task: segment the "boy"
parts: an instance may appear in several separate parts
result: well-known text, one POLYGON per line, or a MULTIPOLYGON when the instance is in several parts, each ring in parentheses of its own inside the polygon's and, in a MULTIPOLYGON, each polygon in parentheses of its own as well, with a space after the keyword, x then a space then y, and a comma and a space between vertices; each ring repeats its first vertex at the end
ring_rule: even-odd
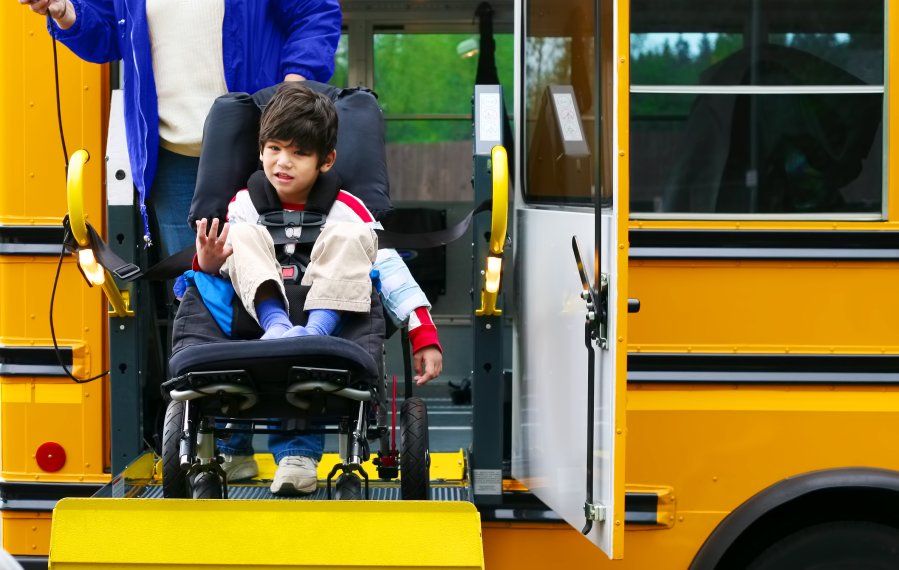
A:
MULTIPOLYGON (((429 303, 395 250, 377 250, 374 228, 380 227, 360 200, 341 189, 328 214, 325 228, 316 241, 302 284, 311 285, 304 307, 308 314, 306 326, 294 326, 288 318, 287 299, 272 239, 267 230, 257 223, 259 216, 247 190, 241 190, 229 204, 228 219, 219 236, 217 218, 208 227, 205 218, 197 223, 197 255, 193 269, 230 278, 243 305, 264 330, 263 339, 314 334, 331 335, 339 320, 341 311, 368 312, 370 304, 372 266, 379 271, 383 303, 396 321, 408 321, 418 385, 424 384, 441 374, 442 356, 436 330, 428 312, 429 303)), ((303 210, 311 194, 319 189, 336 158, 337 113, 330 99, 297 83, 286 83, 277 90, 262 115, 260 127, 260 154, 268 192, 274 192, 285 210, 303 210)), ((271 436, 269 444, 278 465, 271 489, 274 494, 307 494, 317 487, 317 464, 323 451, 323 434, 297 436, 271 436)), ((226 460, 223 466, 230 480, 254 477, 258 471, 248 434, 234 434, 227 443, 219 442, 226 460)))

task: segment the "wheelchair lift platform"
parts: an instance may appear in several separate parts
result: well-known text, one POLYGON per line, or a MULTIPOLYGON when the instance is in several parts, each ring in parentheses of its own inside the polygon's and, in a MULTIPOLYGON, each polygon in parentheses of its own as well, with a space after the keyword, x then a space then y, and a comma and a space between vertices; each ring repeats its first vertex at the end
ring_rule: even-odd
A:
MULTIPOLYGON (((353 501, 328 500, 325 480, 332 465, 339 460, 336 455, 325 455, 319 467, 319 489, 312 495, 297 498, 275 497, 268 489, 275 467, 270 454, 256 454, 261 470, 258 478, 229 485, 229 500, 162 499, 158 463, 152 453, 143 455, 90 499, 65 498, 58 503, 53 514, 49 565, 55 570, 132 567, 139 568, 347 568, 356 569, 379 568, 472 569, 484 567, 480 514, 470 501, 463 451, 431 454, 431 501, 401 501, 399 481, 370 480, 369 500, 353 501)), ((364 465, 370 476, 377 477, 374 465, 364 465)))
POLYGON ((431 501, 263 501, 156 499, 66 499, 60 500, 54 513, 50 558, 50 569, 139 568, 266 568, 381 568, 472 569, 484 568, 479 515, 472 503, 431 501))

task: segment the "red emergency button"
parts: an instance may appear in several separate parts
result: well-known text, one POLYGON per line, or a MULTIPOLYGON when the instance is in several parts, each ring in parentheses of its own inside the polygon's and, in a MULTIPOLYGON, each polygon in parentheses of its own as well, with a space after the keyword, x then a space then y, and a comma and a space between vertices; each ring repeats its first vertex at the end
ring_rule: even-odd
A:
POLYGON ((55 472, 60 470, 64 465, 66 461, 66 454, 64 448, 59 444, 55 442, 45 442, 38 447, 35 455, 38 466, 43 470, 49 472, 55 472))

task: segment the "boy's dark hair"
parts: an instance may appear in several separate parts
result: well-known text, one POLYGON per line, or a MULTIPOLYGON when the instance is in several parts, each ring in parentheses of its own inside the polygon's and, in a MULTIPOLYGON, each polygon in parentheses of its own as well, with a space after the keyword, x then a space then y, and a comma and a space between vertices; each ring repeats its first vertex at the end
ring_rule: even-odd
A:
POLYGON ((335 106, 329 97, 308 88, 297 82, 284 82, 276 91, 265 108, 261 116, 259 138, 260 151, 264 150, 266 142, 274 140, 288 142, 307 152, 314 152, 318 155, 319 165, 323 164, 326 157, 336 147, 337 137, 338 118, 335 106))

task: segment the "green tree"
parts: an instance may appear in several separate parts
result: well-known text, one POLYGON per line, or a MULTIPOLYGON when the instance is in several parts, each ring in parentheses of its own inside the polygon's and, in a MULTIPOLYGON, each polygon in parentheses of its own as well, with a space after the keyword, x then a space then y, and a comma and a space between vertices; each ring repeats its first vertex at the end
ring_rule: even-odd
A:
MULTIPOLYGON (((403 34, 383 33, 374 37, 374 87, 386 115, 454 114, 465 115, 470 114, 478 57, 460 57, 458 49, 462 42, 473 37, 466 34, 403 34)), ((410 120, 389 120, 387 124, 390 141, 401 143, 417 143, 471 139, 471 120, 443 119, 410 120)), ((497 36, 496 60, 500 79, 505 88, 507 104, 511 103, 513 38, 509 35, 497 36)))

